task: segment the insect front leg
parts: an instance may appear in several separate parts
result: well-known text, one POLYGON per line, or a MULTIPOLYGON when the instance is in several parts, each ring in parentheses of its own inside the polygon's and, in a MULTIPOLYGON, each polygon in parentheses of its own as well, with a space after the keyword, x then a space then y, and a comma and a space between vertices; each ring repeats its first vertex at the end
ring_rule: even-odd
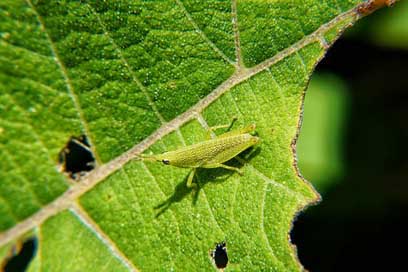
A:
POLYGON ((187 188, 195 187, 196 185, 197 184, 193 184, 193 180, 196 170, 196 168, 193 168, 188 177, 187 184, 186 183, 187 188))

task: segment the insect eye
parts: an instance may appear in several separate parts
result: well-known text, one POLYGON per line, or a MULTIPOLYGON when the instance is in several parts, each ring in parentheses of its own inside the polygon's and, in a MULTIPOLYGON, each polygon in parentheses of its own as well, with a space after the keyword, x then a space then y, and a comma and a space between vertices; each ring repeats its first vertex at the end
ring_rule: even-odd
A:
POLYGON ((170 161, 166 159, 163 159, 162 162, 167 165, 171 162, 170 161))

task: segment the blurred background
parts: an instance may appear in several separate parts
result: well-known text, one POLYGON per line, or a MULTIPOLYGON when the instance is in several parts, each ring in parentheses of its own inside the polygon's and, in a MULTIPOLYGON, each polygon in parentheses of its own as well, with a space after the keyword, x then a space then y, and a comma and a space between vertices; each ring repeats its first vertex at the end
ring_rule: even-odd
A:
POLYGON ((322 196, 323 201, 300 214, 295 222, 291 235, 292 241, 297 247, 300 260, 306 269, 314 272, 323 271, 406 271, 405 248, 407 240, 408 188, 408 50, 408 1, 401 1, 391 8, 384 8, 361 20, 336 42, 319 65, 311 80, 305 99, 304 118, 297 147, 299 167, 304 177, 312 183, 322 196))

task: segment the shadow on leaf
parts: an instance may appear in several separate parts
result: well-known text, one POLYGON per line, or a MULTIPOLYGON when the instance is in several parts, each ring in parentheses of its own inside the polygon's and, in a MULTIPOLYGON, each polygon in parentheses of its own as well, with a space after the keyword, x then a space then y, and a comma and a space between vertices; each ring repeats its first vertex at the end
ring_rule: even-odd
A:
POLYGON ((210 182, 224 182, 229 176, 234 174, 230 171, 223 169, 204 169, 200 168, 199 170, 198 168, 194 179, 193 187, 189 188, 186 185, 188 175, 176 186, 174 191, 172 195, 164 201, 158 205, 153 208, 158 211, 155 217, 157 218, 161 215, 173 204, 179 202, 190 193, 193 193, 193 200, 192 202, 194 206, 198 199, 199 193, 201 189, 203 189, 206 184, 210 182), (229 175, 225 177, 226 174, 230 174, 229 175), (224 178, 219 178, 222 176, 224 178))

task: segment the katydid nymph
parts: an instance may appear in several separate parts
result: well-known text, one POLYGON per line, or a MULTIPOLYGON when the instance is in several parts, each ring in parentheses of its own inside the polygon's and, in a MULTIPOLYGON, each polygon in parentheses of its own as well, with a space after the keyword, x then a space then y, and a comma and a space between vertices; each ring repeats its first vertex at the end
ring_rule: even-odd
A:
MULTIPOLYGON (((238 168, 222 164, 225 162, 233 158, 243 151, 256 144, 261 140, 257 137, 250 134, 250 133, 255 131, 255 124, 252 124, 247 127, 227 132, 217 136, 215 138, 204 141, 188 146, 180 148, 176 150, 154 155, 141 155, 140 159, 150 161, 157 161, 167 165, 183 168, 191 168, 192 170, 189 175, 186 184, 189 188, 193 186, 193 179, 196 172, 197 168, 219 168, 219 167, 235 171, 242 175, 242 171, 238 168)), ((209 128, 209 136, 213 130, 221 128, 229 127, 229 125, 223 125, 209 128)))

